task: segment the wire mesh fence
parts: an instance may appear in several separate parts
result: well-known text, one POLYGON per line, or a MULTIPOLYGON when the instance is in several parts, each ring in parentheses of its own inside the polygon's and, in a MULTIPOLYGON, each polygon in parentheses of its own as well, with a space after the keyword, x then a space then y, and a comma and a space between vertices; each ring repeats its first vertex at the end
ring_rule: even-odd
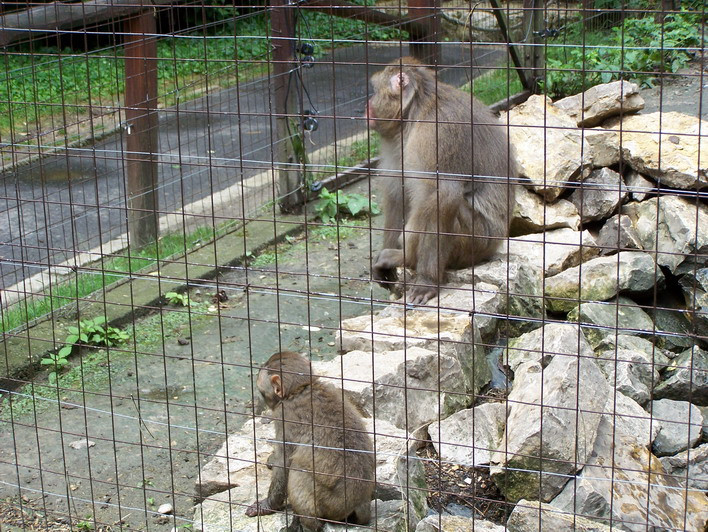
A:
POLYGON ((703 530, 708 522, 708 120, 705 4, 698 2, 394 2, 315 0, 265 3, 94 1, 73 3, 5 2, 0 9, 2 58, 0 132, 0 529, 55 530, 331 530, 703 530))

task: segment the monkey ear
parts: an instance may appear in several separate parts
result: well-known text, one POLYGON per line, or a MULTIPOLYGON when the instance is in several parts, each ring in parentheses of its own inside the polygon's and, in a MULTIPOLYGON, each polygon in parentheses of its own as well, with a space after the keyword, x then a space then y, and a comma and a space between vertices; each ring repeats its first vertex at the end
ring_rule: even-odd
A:
POLYGON ((278 397, 283 398, 283 394, 282 383, 281 379, 279 375, 271 375, 270 379, 272 387, 274 392, 278 397))
POLYGON ((391 90, 398 92, 404 88, 410 83, 410 79, 408 75, 404 72, 400 72, 391 76, 390 80, 391 90))

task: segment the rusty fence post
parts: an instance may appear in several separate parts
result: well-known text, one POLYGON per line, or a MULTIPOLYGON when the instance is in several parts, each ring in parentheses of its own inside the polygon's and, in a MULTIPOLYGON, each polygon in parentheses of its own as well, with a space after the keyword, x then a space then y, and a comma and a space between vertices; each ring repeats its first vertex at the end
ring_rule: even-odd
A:
POLYGON ((128 225, 131 246, 140 248, 156 241, 158 237, 157 198, 156 190, 157 180, 158 127, 157 104, 157 64, 156 25, 155 14, 152 9, 147 9, 137 15, 127 17, 124 21, 125 95, 125 106, 126 162, 128 225))

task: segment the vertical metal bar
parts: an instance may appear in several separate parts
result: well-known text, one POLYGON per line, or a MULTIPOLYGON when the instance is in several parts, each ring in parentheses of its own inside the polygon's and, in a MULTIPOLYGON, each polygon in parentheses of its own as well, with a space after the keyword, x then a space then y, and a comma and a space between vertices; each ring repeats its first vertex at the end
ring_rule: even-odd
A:
POLYGON ((294 11, 287 0, 272 0, 271 5, 273 9, 271 20, 274 65, 273 70, 273 86, 276 116, 276 157, 279 164, 278 175, 281 212, 287 213, 299 211, 304 202, 304 196, 302 188, 302 177, 293 144, 289 138, 297 131, 290 131, 288 113, 292 113, 295 108, 296 82, 295 76, 291 74, 296 66, 294 59, 295 38, 294 11))
POLYGON ((125 95, 126 132, 127 140, 126 165, 128 213, 128 223, 130 239, 133 246, 142 247, 157 240, 158 232, 156 187, 157 183, 158 122, 157 115, 157 72, 156 23, 154 11, 149 9, 136 16, 127 17, 124 22, 125 38, 125 76, 126 80, 125 95))
POLYGON ((411 42, 410 49, 411 54, 422 62, 429 65, 437 65, 440 59, 440 20, 438 14, 439 4, 439 0, 409 0, 408 5, 408 17, 413 21, 420 23, 425 29, 424 34, 411 42))

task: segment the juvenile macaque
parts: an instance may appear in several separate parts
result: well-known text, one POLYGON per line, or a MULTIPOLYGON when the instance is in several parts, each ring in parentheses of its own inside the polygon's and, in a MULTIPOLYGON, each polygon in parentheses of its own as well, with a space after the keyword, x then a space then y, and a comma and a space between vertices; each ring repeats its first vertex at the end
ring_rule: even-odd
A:
POLYGON ((374 460, 372 443, 359 414, 352 403, 342 395, 342 391, 312 374, 310 362, 301 355, 291 352, 275 353, 262 367, 257 377, 257 386, 270 410, 275 428, 276 450, 268 461, 272 466, 273 474, 267 497, 251 505, 246 511, 247 516, 265 515, 284 509, 287 499, 295 516, 288 528, 289 532, 304 530, 319 531, 325 525, 323 520, 346 521, 353 524, 367 524, 370 519, 370 506, 374 485, 374 460))
POLYGON ((396 267, 404 266, 416 270, 416 283, 408 287, 407 302, 414 304, 423 304, 438 294, 439 287, 445 280, 445 270, 469 267, 490 256, 508 235, 514 193, 509 178, 517 176, 515 161, 509 147, 506 129, 488 109, 469 94, 436 80, 435 74, 412 57, 404 57, 372 76, 373 94, 367 105, 366 116, 369 126, 379 132, 382 140, 380 165, 383 181, 384 243, 373 267, 373 278, 384 287, 394 291, 398 290, 396 267))

